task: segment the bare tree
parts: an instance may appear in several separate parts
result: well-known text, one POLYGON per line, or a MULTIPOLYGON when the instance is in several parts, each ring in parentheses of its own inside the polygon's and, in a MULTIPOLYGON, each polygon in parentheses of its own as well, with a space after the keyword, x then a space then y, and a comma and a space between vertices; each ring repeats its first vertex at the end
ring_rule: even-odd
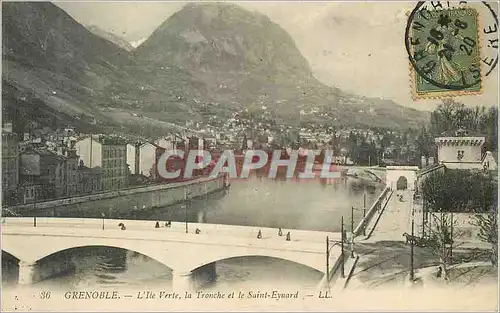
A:
POLYGON ((493 265, 496 266, 498 265, 498 221, 496 211, 492 210, 489 214, 476 214, 474 219, 471 224, 478 227, 479 229, 478 237, 483 241, 491 244, 491 250, 490 257, 493 265))
POLYGON ((430 230, 428 242, 428 246, 439 259, 439 266, 438 277, 440 277, 447 282, 448 278, 448 273, 447 266, 450 261, 450 254, 454 239, 458 237, 459 234, 456 230, 456 221, 451 214, 451 217, 444 213, 431 214, 434 221, 430 230))

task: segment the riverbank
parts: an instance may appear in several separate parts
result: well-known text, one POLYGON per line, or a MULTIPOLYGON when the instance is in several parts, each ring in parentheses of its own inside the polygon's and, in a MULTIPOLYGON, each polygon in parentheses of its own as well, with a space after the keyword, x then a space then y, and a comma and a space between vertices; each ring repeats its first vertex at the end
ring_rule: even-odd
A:
MULTIPOLYGON (((455 240, 453 254, 448 261, 449 278, 447 282, 437 277, 439 261, 439 256, 429 248, 414 246, 412 261, 410 244, 405 243, 403 232, 411 233, 411 203, 408 199, 409 193, 405 193, 403 198, 407 201, 400 202, 394 195, 390 200, 380 219, 375 226, 375 230, 373 236, 365 240, 358 240, 355 245, 355 251, 360 257, 358 264, 351 277, 348 288, 356 290, 416 287, 449 288, 461 288, 481 286, 490 286, 487 288, 497 288, 496 283, 498 279, 497 268, 492 265, 490 259, 490 245, 479 240, 476 235, 477 231, 471 229, 466 216, 454 216, 458 221, 455 232, 464 234, 455 240), (412 266, 415 272, 416 284, 410 284, 410 274, 412 266)), ((422 232, 417 221, 421 221, 421 211, 416 204, 415 218, 416 223, 414 230, 417 235, 422 232)))
POLYGON ((184 201, 200 197, 222 190, 228 186, 226 176, 221 176, 214 178, 206 177, 184 182, 172 183, 140 187, 74 197, 20 205, 13 206, 6 208, 9 212, 22 216, 28 216, 32 212, 37 212, 44 211, 50 213, 51 210, 62 209, 84 213, 89 211, 107 209, 116 213, 122 213, 133 210, 154 208, 172 205, 184 201))

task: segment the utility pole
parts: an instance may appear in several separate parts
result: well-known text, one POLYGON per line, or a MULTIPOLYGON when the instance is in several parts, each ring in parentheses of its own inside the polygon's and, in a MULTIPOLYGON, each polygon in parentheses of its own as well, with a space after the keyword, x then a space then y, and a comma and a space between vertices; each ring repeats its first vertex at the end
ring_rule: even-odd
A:
POLYGON ((411 268, 410 275, 410 279, 412 283, 414 280, 414 235, 414 205, 413 196, 412 198, 411 207, 412 213, 411 211, 412 216, 411 231, 412 240, 410 242, 411 246, 410 247, 411 251, 410 252, 411 256, 410 263, 411 268))
POLYGON ((453 233, 454 229, 453 212, 451 212, 451 219, 450 224, 451 222, 450 229, 451 227, 450 236, 450 258, 454 257, 453 256, 453 233))
POLYGON ((37 186, 38 185, 34 184, 34 197, 33 212, 33 216, 34 220, 33 221, 33 226, 35 227, 37 226, 36 213, 37 196, 37 186))
MULTIPOLYGON (((413 283, 414 279, 414 243, 412 239, 410 242, 411 244, 410 249, 411 247, 411 257, 410 262, 411 264, 410 279, 413 283)), ((413 240, 414 233, 414 220, 412 220, 412 238, 413 240)))
POLYGON ((426 214, 426 204, 425 199, 422 199, 422 238, 425 238, 425 234, 426 214))
POLYGON ((185 192, 185 198, 186 202, 184 206, 185 208, 185 233, 188 233, 188 193, 186 189, 185 192))
POLYGON ((364 203, 363 201, 363 207, 366 208, 366 190, 364 190, 363 199, 364 203))
POLYGON ((363 229, 362 227, 363 231, 363 236, 366 236, 366 229, 367 225, 366 218, 366 210, 364 207, 363 212, 363 229))
POLYGON ((363 236, 366 236, 366 228, 367 224, 365 218, 366 220, 366 189, 364 190, 363 199, 364 199, 363 204, 363 222, 364 220, 363 229, 363 236))
POLYGON ((354 207, 352 207, 351 212, 351 258, 354 258, 354 207))
POLYGON ((329 282, 329 276, 330 278, 329 271, 329 255, 330 251, 329 244, 329 238, 327 235, 326 240, 326 273, 327 285, 329 282))
POLYGON ((341 265, 340 263, 341 269, 341 278, 343 278, 345 277, 344 270, 344 230, 343 215, 341 218, 341 265))

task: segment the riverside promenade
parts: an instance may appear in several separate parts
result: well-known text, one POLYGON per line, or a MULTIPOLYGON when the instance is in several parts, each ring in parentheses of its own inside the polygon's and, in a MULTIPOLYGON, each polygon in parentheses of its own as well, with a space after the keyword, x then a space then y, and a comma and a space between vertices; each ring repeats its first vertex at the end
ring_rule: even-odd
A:
POLYGON ((419 233, 418 223, 420 216, 418 207, 414 208, 413 199, 413 192, 408 190, 402 191, 394 190, 387 203, 381 210, 374 215, 368 227, 367 236, 359 236, 356 238, 355 251, 359 256, 359 260, 349 279, 348 289, 368 288, 373 288, 386 283, 404 283, 404 278, 409 276, 410 262, 410 244, 406 245, 403 233, 411 234, 412 209, 415 208, 414 217, 415 221, 414 228, 415 235, 419 233), (401 202, 398 195, 404 196, 401 202))
MULTIPOLYGON (((404 240, 403 233, 405 232, 411 234, 412 209, 413 207, 413 193, 410 191, 394 191, 385 208, 380 213, 381 215, 377 222, 377 216, 375 216, 373 221, 372 221, 374 229, 373 233, 367 238, 360 241, 365 243, 383 241, 404 240), (404 199, 400 202, 398 195, 402 195, 404 199)), ((416 208, 415 209, 415 233, 418 233, 417 225, 417 221, 420 221, 418 215, 416 208)))

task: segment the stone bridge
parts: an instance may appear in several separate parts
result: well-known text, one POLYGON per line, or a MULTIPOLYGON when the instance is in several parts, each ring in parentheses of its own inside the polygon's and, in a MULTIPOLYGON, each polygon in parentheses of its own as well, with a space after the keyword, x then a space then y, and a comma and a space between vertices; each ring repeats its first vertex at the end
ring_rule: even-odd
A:
MULTIPOLYGON (((2 250, 19 261, 19 284, 29 284, 48 278, 37 275, 37 269, 45 258, 60 253, 72 253, 67 249, 92 246, 103 246, 121 248, 147 256, 163 264, 172 270, 174 288, 182 290, 198 288, 200 279, 206 280, 207 276, 215 279, 216 262, 225 259, 250 256, 262 256, 287 260, 309 267, 323 273, 326 273, 326 237, 335 240, 340 240, 340 234, 336 233, 283 229, 283 236, 278 236, 278 229, 226 225, 191 223, 187 224, 180 222, 172 222, 170 227, 165 227, 165 221, 160 222, 160 227, 156 229, 156 221, 71 218, 21 218, 2 218, 2 250), (127 228, 122 230, 119 226, 121 222, 127 228), (290 230, 290 241, 285 239, 290 230)), ((340 249, 330 251, 330 265, 340 256, 340 249)))

